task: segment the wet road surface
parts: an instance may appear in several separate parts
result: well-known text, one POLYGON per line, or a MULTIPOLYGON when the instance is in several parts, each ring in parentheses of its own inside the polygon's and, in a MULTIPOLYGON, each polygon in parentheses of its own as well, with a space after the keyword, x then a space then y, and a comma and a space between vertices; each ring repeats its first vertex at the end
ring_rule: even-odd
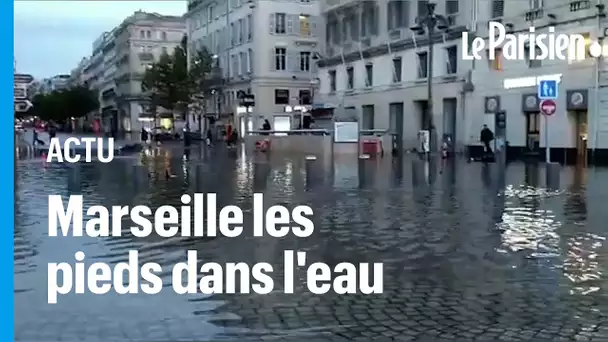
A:
POLYGON ((388 158, 380 162, 368 161, 363 182, 359 181, 356 161, 336 161, 332 169, 319 162, 312 167, 315 176, 307 187, 303 157, 243 157, 239 152, 205 153, 195 150, 187 161, 177 150, 169 156, 150 160, 147 172, 136 157, 121 157, 108 164, 50 165, 45 168, 39 160, 17 162, 15 249, 15 336, 18 341, 185 341, 285 339, 292 341, 393 339, 398 340, 565 340, 608 340, 607 304, 605 271, 608 260, 606 245, 608 169, 563 170, 561 191, 544 190, 542 169, 520 164, 511 164, 506 173, 504 195, 496 196, 498 184, 494 173, 480 164, 457 161, 441 173, 431 165, 426 171, 410 158, 394 163, 388 158), (384 262, 384 295, 315 295, 305 291, 301 271, 296 271, 296 294, 281 294, 282 274, 274 273, 275 291, 267 295, 178 295, 171 291, 171 273, 162 274, 165 287, 159 295, 73 294, 60 296, 56 305, 47 304, 47 262, 74 262, 74 252, 84 250, 87 262, 103 261, 111 264, 127 260, 128 250, 140 250, 140 264, 151 260, 166 268, 186 259, 186 250, 197 250, 201 262, 268 262, 282 270, 284 249, 307 251, 309 264, 317 260, 332 265, 341 262, 384 262), (249 234, 236 238, 162 239, 158 237, 82 238, 47 236, 47 199, 49 194, 84 194, 85 205, 178 205, 182 193, 217 192, 219 205, 235 204, 244 209, 248 221, 253 192, 264 192, 266 204, 309 205, 314 209, 315 234, 308 238, 251 238, 249 234), (175 177, 166 181, 162 175, 165 163, 170 164, 175 177))

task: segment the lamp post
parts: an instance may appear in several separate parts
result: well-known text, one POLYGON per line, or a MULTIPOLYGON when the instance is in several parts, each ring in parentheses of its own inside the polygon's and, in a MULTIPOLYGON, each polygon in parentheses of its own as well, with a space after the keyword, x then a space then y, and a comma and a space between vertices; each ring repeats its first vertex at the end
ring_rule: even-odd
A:
POLYGON ((426 5, 427 9, 425 16, 416 17, 415 24, 410 29, 416 34, 427 34, 428 44, 427 79, 427 96, 428 100, 427 105, 427 114, 424 121, 424 129, 429 131, 429 152, 436 152, 437 148, 437 136, 433 121, 433 79, 434 41, 433 39, 437 30, 444 31, 449 27, 448 19, 443 15, 435 13, 436 4, 429 1, 426 5))
MULTIPOLYGON (((211 58, 212 58, 212 65, 210 78, 211 78, 212 89, 210 93, 211 94, 210 98, 211 102, 211 109, 216 112, 215 119, 217 120, 219 117, 220 107, 218 99, 219 97, 219 91, 221 83, 220 80, 222 76, 222 72, 220 64, 220 60, 218 55, 214 54, 211 58)), ((206 106, 205 109, 205 114, 204 118, 205 122, 205 132, 210 128, 210 124, 209 119, 206 114, 206 106)))

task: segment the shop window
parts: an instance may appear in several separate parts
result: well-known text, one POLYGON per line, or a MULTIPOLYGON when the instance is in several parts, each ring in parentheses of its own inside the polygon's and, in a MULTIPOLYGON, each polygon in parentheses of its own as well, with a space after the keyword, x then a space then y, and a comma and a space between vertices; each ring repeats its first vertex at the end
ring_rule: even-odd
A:
POLYGON ((275 89, 275 104, 280 105, 288 105, 289 103, 289 90, 287 89, 275 89))
POLYGON ((502 71, 503 69, 503 53, 501 48, 496 48, 494 51, 494 58, 492 61, 490 58, 490 54, 489 50, 487 51, 488 57, 489 68, 492 70, 502 71))

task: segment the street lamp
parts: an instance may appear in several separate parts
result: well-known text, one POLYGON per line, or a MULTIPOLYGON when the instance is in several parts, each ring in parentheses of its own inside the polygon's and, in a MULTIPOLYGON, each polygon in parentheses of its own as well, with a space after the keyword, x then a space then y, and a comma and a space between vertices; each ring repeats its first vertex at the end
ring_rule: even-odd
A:
POLYGON ((432 90, 433 68, 433 63, 434 55, 433 51, 434 43, 433 39, 437 30, 442 31, 446 31, 449 26, 448 18, 440 14, 435 13, 436 4, 428 1, 426 5, 427 10, 425 15, 416 18, 415 23, 416 24, 409 28, 416 34, 427 34, 428 44, 429 49, 428 53, 427 72, 427 95, 428 99, 427 108, 427 113, 424 124, 424 129, 429 131, 430 146, 430 152, 435 152, 437 149, 437 141, 436 130, 433 123, 433 94, 432 90))

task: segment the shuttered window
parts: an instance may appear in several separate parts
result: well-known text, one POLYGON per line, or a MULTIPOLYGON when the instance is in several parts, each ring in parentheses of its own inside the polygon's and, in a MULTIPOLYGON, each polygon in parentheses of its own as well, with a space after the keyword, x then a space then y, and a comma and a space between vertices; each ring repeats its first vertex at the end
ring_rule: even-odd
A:
POLYGON ((504 16, 504 0, 492 0, 492 7, 491 18, 500 18, 504 16))

